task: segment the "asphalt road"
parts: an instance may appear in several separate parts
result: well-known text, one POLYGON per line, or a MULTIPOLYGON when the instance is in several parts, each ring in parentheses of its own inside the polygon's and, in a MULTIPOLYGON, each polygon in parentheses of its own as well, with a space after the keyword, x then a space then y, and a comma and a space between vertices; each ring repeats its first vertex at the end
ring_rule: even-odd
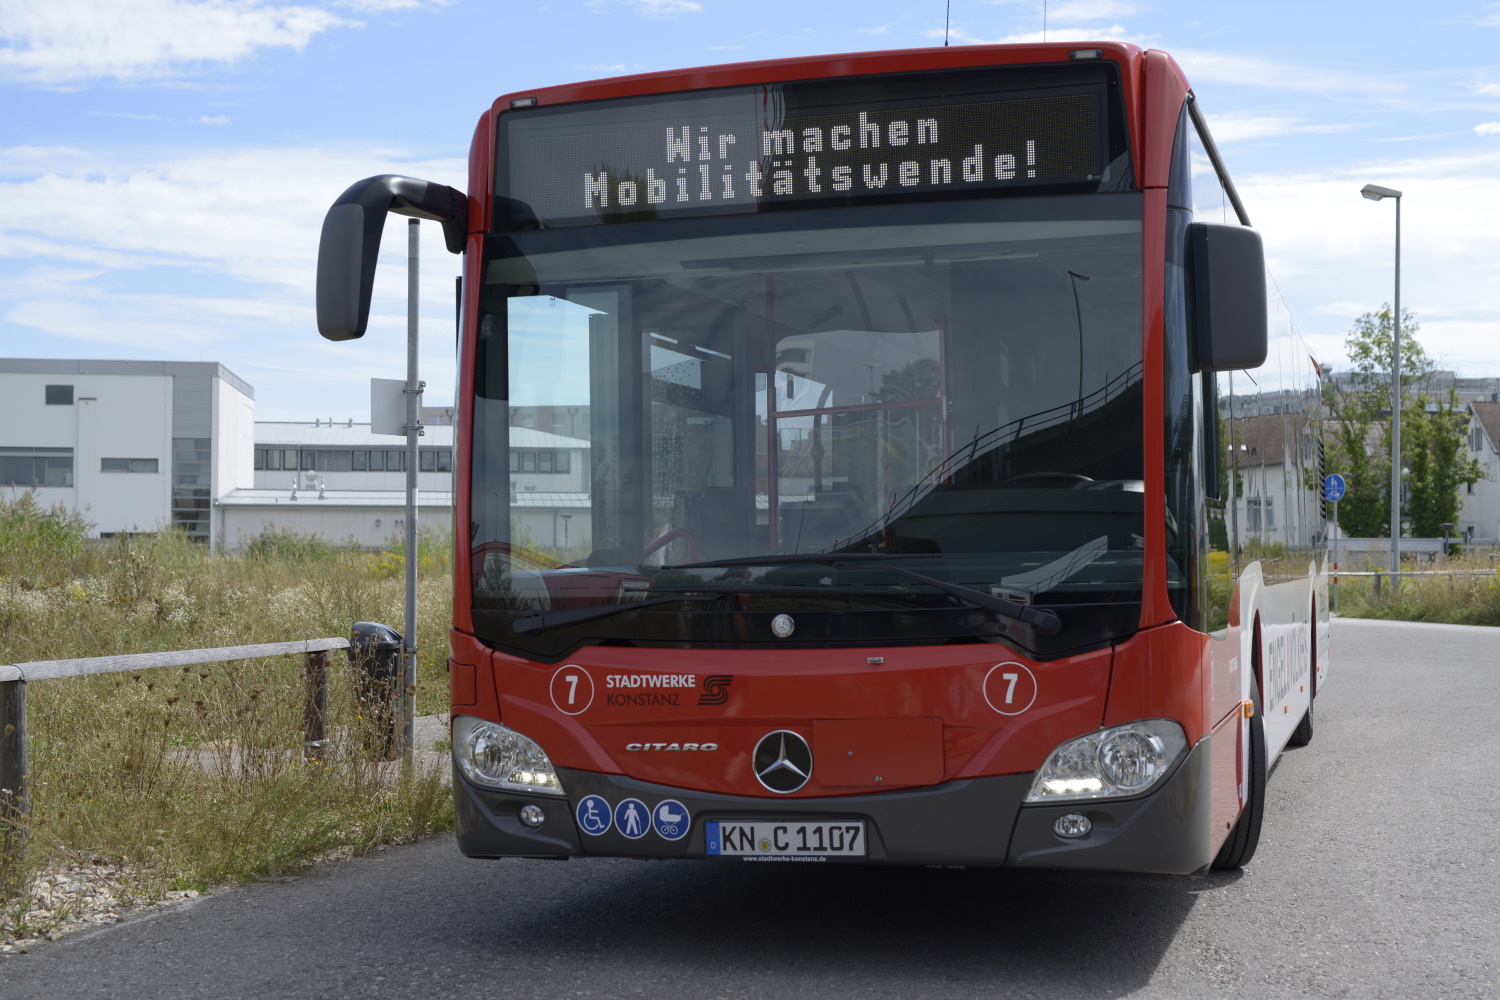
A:
POLYGON ((385 998, 604 997, 719 998, 876 997, 1500 997, 1500 817, 1495 718, 1500 714, 1500 630, 1342 621, 1334 624, 1333 677, 1319 698, 1315 740, 1283 757, 1272 778, 1260 852, 1243 873, 1197 879, 970 870, 598 860, 553 862, 466 860, 447 837, 322 869, 298 881, 236 889, 0 961, 0 998, 149 997, 385 998))

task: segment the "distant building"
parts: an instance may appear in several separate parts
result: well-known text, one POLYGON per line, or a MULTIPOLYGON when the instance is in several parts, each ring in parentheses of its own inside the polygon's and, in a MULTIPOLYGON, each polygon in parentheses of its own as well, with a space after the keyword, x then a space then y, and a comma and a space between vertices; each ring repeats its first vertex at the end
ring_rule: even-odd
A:
POLYGON ((67 505, 93 523, 91 535, 107 538, 119 533, 154 532, 161 524, 171 524, 203 543, 218 535, 222 523, 212 498, 251 483, 254 433, 253 387, 218 363, 0 358, 0 489, 11 493, 35 487, 41 503, 67 505))
POLYGON ((1465 488, 1456 531, 1474 544, 1500 544, 1500 401, 1475 401, 1467 405, 1471 416, 1467 441, 1469 456, 1479 461, 1485 470, 1486 479, 1465 488))

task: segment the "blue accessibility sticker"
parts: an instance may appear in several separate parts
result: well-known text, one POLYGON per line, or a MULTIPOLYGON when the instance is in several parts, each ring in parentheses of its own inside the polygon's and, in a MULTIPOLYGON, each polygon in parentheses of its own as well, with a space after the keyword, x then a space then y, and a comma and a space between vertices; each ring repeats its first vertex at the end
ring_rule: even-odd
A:
POLYGON ((650 812, 641 800, 634 798, 628 798, 616 805, 614 813, 614 822, 620 833, 630 839, 639 839, 645 835, 650 825, 650 812))
POLYGON ((681 802, 669 798, 658 804, 651 815, 652 825, 658 835, 667 840, 674 841, 682 839, 689 831, 691 824, 689 812, 681 802))
POLYGON ((611 824, 611 809, 607 801, 600 796, 591 794, 584 797, 578 804, 576 811, 577 823, 584 833, 597 836, 609 831, 611 824))

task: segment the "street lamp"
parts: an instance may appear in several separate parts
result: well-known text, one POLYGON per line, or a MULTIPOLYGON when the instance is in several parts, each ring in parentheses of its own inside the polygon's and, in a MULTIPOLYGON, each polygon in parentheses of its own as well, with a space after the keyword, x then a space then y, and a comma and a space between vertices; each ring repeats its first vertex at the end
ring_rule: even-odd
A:
POLYGON ((1402 192, 1378 185, 1368 184, 1360 192, 1365 199, 1377 201, 1392 197, 1396 202, 1395 241, 1395 288, 1392 321, 1393 331, 1392 389, 1393 397, 1392 424, 1391 495, 1391 534, 1392 574, 1399 585, 1400 563, 1401 446, 1400 437, 1401 394, 1400 367, 1400 212, 1402 192))

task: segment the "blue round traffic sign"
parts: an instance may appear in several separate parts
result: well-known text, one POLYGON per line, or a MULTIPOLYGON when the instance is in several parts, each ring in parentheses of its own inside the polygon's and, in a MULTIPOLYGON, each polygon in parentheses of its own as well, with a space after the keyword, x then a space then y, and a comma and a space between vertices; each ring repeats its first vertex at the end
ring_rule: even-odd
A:
POLYGON ((1327 475, 1324 482, 1325 498, 1330 502, 1339 502, 1346 493, 1346 484, 1344 478, 1337 473, 1327 475))

